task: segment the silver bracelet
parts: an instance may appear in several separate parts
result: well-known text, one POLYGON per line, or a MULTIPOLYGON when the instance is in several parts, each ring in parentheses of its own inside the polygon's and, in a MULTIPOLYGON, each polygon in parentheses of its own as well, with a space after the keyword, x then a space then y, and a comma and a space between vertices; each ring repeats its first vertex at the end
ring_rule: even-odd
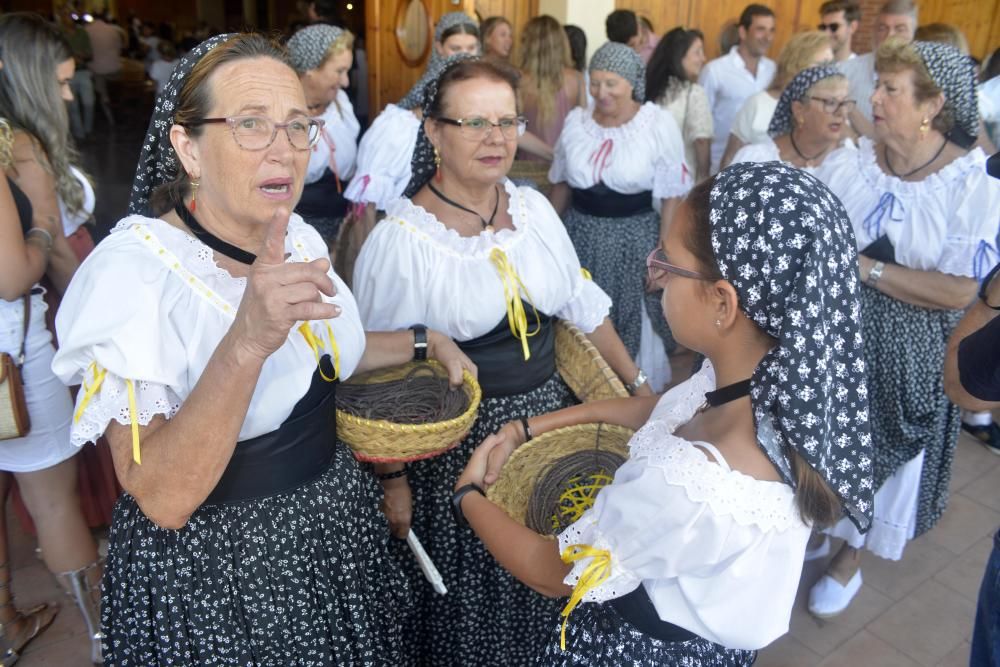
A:
POLYGON ((870 287, 875 288, 880 279, 886 264, 881 261, 877 261, 870 270, 865 282, 870 287))
POLYGON ((630 394, 634 394, 640 387, 647 383, 648 379, 646 375, 642 369, 639 369, 638 373, 634 381, 626 385, 626 389, 630 394))
POLYGON ((53 246, 54 240, 51 234, 46 229, 35 227, 30 229, 29 229, 25 236, 26 241, 31 239, 33 235, 40 235, 45 245, 44 248, 47 252, 51 250, 53 246))

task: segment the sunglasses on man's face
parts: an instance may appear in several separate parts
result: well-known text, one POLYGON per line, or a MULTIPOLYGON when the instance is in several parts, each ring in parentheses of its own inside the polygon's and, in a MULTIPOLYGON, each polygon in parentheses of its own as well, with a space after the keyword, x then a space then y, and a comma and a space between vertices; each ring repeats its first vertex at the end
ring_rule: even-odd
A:
POLYGON ((838 31, 842 24, 836 23, 821 23, 817 25, 819 31, 830 31, 831 33, 835 33, 838 31))

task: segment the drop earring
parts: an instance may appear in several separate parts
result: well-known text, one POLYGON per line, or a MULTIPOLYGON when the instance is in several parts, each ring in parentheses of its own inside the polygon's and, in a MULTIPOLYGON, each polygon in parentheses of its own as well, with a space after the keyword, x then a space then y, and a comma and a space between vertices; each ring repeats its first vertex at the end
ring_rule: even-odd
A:
POLYGON ((721 328, 721 320, 719 319, 718 318, 715 322, 715 324, 717 328, 721 328))
POLYGON ((191 200, 188 206, 189 210, 192 214, 196 212, 196 197, 197 191, 200 185, 200 180, 192 179, 191 184, 191 200))
POLYGON ((924 117, 921 124, 919 129, 920 135, 920 139, 922 140, 926 139, 930 129, 930 120, 926 117, 924 117))
POLYGON ((435 171, 434 180, 439 183, 441 182, 442 178, 440 166, 441 164, 441 159, 439 151, 435 146, 434 151, 434 157, 435 171))

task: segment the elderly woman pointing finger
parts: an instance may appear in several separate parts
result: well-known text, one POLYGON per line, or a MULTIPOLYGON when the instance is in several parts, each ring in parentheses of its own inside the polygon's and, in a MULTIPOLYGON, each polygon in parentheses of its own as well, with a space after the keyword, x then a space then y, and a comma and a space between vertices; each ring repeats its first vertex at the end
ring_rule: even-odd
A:
MULTIPOLYGON (((413 355, 413 333, 364 334, 352 295, 329 267, 324 240, 297 215, 289 215, 301 193, 310 148, 318 138, 318 123, 308 116, 303 89, 282 48, 257 35, 223 35, 203 43, 181 61, 157 103, 132 193, 132 211, 89 258, 66 294, 57 324, 62 345, 53 368, 63 380, 83 379, 71 438, 81 444, 106 432, 125 493, 115 508, 104 587, 105 657, 114 665, 193 664, 256 665, 399 664, 397 616, 406 587, 385 553, 389 527, 378 511, 379 487, 335 438, 333 411, 336 381, 366 369, 408 361, 413 355)), ((443 362, 456 382, 466 361, 451 341, 429 331, 428 354, 443 362)))

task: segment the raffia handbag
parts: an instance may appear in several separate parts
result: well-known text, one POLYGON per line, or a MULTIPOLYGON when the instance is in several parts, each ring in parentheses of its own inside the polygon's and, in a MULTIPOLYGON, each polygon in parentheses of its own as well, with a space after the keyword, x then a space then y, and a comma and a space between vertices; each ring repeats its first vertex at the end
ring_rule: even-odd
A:
POLYGON ((4 440, 24 437, 30 431, 30 420, 24 394, 24 389, 21 372, 24 363, 26 342, 30 312, 30 295, 25 295, 24 300, 24 321, 22 342, 19 354, 16 359, 8 353, 0 353, 0 440, 4 440))

